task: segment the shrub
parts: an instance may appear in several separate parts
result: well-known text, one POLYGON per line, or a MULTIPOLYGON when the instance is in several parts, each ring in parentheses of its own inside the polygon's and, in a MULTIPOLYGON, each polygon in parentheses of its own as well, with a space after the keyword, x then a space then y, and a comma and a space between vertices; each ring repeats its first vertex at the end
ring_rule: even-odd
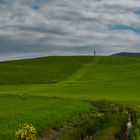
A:
POLYGON ((32 124, 24 123, 26 124, 22 124, 18 130, 17 129, 16 136, 17 140, 37 140, 36 134, 37 132, 36 133, 36 129, 32 124))
POLYGON ((104 113, 98 112, 93 112, 92 111, 91 116, 97 119, 104 117, 104 113))

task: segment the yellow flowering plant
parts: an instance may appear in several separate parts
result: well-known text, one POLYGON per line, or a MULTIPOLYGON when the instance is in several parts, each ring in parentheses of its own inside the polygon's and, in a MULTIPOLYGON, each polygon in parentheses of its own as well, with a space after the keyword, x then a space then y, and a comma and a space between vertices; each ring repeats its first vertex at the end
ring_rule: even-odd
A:
POLYGON ((104 117, 104 113, 98 112, 94 112, 94 114, 93 112, 91 116, 97 119, 98 118, 100 118, 104 117))
POLYGON ((17 130, 16 135, 17 140, 37 140, 36 133, 37 135, 36 129, 32 124, 24 123, 26 124, 22 124, 21 127, 17 130))

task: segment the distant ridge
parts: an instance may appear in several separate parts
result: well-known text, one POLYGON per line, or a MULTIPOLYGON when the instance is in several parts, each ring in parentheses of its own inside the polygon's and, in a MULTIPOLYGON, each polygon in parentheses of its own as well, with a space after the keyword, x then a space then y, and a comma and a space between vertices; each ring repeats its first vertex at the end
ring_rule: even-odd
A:
POLYGON ((114 54, 111 56, 140 56, 140 53, 135 53, 125 52, 121 52, 119 53, 114 54))

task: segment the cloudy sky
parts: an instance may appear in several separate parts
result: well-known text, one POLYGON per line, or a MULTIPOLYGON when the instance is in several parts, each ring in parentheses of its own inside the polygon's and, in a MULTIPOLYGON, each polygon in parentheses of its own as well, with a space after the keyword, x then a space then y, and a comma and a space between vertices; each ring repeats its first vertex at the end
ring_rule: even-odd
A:
POLYGON ((96 50, 98 55, 109 55, 113 53, 122 52, 140 52, 140 0, 0 0, 0 60, 15 59, 23 58, 36 57, 50 55, 91 55, 94 49, 96 50))

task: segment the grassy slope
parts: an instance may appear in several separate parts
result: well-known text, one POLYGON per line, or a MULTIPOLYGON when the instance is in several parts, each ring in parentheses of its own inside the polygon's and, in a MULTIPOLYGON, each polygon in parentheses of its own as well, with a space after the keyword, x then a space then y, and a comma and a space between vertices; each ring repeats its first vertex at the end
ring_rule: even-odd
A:
POLYGON ((0 85, 8 85, 27 84, 35 84, 54 83, 60 81, 64 79, 82 66, 82 64, 88 61, 89 61, 90 57, 88 57, 85 59, 84 59, 81 57, 49 57, 45 58, 39 58, 35 59, 23 60, 7 62, 0 63, 0 85))
MULTIPOLYGON (((90 105, 88 103, 78 100, 64 99, 53 97, 53 98, 33 96, 27 96, 28 92, 32 92, 36 85, 33 84, 42 84, 47 83, 51 84, 64 79, 70 75, 82 66, 82 64, 90 60, 88 58, 83 62, 82 57, 78 57, 78 61, 76 57, 46 57, 48 58, 43 58, 28 60, 15 61, 7 62, 0 63, 0 90, 5 91, 4 95, 0 95, 0 122, 2 127, 0 127, 0 140, 6 139, 7 140, 15 140, 15 133, 20 124, 20 123, 29 122, 33 123, 37 127, 37 131, 41 134, 48 128, 57 127, 55 126, 60 125, 72 117, 90 109, 90 105), (7 95, 9 91, 13 94, 19 94, 15 96, 7 95), (26 87, 31 87, 31 91, 28 89, 25 91, 26 87)), ((47 85, 43 85, 44 88, 47 85)), ((37 92, 41 94, 41 91, 37 92)))
MULTIPOLYGON (((42 122, 49 125, 45 127, 51 127, 50 123, 58 124, 56 120, 66 120, 65 115, 72 114, 76 111, 80 111, 85 110, 85 108, 89 109, 89 106, 82 101, 84 99, 91 99, 89 100, 105 98, 125 103, 130 104, 139 110, 140 106, 140 57, 47 57, 49 58, 44 58, 29 60, 16 61, 0 63, 0 93, 1 103, 0 107, 1 119, 6 124, 3 124, 4 127, 0 131, 0 138, 3 132, 6 134, 10 133, 10 130, 6 131, 6 125, 12 123, 19 124, 18 118, 22 118, 21 122, 32 120, 36 122, 42 120, 41 116, 34 117, 36 112, 34 109, 35 106, 38 111, 42 109, 42 113, 45 117, 45 111, 47 116, 51 116, 53 114, 55 117, 51 120, 46 117, 42 122), (20 104, 19 109, 15 109, 16 103, 18 96, 10 97, 9 95, 5 98, 3 94, 17 95, 24 96, 30 95, 35 96, 48 96, 44 98, 38 97, 40 98, 32 97, 29 104, 25 99, 26 106, 23 106, 21 102, 17 103, 20 104), (50 102, 49 103, 47 97, 60 97, 64 98, 60 101, 59 98, 55 105, 54 99, 49 98, 50 102), (54 105, 55 110, 52 110, 52 105, 54 105), (85 104, 80 107, 77 106, 80 104, 85 104), (6 114, 8 118, 4 119, 6 114), (31 107, 28 109, 27 105, 31 107), (11 106, 12 110, 9 112, 11 106), (70 98, 75 100, 69 100, 70 98), (61 106, 61 102, 64 106, 61 106), (59 112, 55 112, 56 109, 59 112), (31 117, 26 117, 31 115, 31 117), (33 99, 36 98, 36 101, 33 99), (13 114, 13 118, 11 117, 13 114)), ((10 126, 13 130, 17 127, 12 127, 13 125, 10 126)), ((44 126, 39 126, 40 131, 44 126)))
MULTIPOLYGON (((75 58, 76 60, 72 62, 70 67, 69 72, 70 70, 69 75, 67 71, 66 72, 62 72, 66 79, 62 81, 61 80, 63 79, 59 79, 61 82, 59 82, 55 84, 41 84, 37 81, 33 81, 34 84, 34 82, 38 82, 38 84, 34 85, 11 85, 13 86, 1 85, 0 88, 0 94, 26 94, 35 95, 54 96, 70 98, 80 98, 85 99, 85 98, 89 99, 106 98, 115 100, 130 101, 139 101, 140 87, 140 70, 139 72, 140 66, 140 58, 138 57, 131 57, 133 58, 125 57, 89 57, 64 57, 62 58, 65 60, 65 64, 63 61, 63 67, 67 67, 67 59, 73 59, 75 58), (76 63, 80 63, 81 66, 80 66, 74 74, 74 71, 71 67, 75 67, 75 65, 79 65, 76 63), (85 64, 85 60, 89 62, 85 64), (73 74, 72 75, 70 75, 72 72, 73 74)), ((55 77, 55 79, 60 76, 61 70, 59 69, 58 75, 53 77, 55 77)), ((48 81, 46 81, 46 83, 52 78, 48 76, 48 81)), ((31 79, 33 78, 31 74, 28 78, 31 79)), ((50 70, 50 76, 53 72, 53 70, 50 70)), ((1 81, 3 81, 3 79, 10 80, 7 78, 2 78, 1 81)), ((18 80, 15 75, 15 81, 18 80)), ((25 79, 24 84, 27 84, 25 79)), ((59 56, 57 60, 58 62, 59 60, 59 56)), ((49 76, 49 73, 47 73, 46 78, 48 74, 49 76)), ((53 63, 52 61, 49 63, 53 63)), ((51 67, 48 68, 51 69, 51 67)))

